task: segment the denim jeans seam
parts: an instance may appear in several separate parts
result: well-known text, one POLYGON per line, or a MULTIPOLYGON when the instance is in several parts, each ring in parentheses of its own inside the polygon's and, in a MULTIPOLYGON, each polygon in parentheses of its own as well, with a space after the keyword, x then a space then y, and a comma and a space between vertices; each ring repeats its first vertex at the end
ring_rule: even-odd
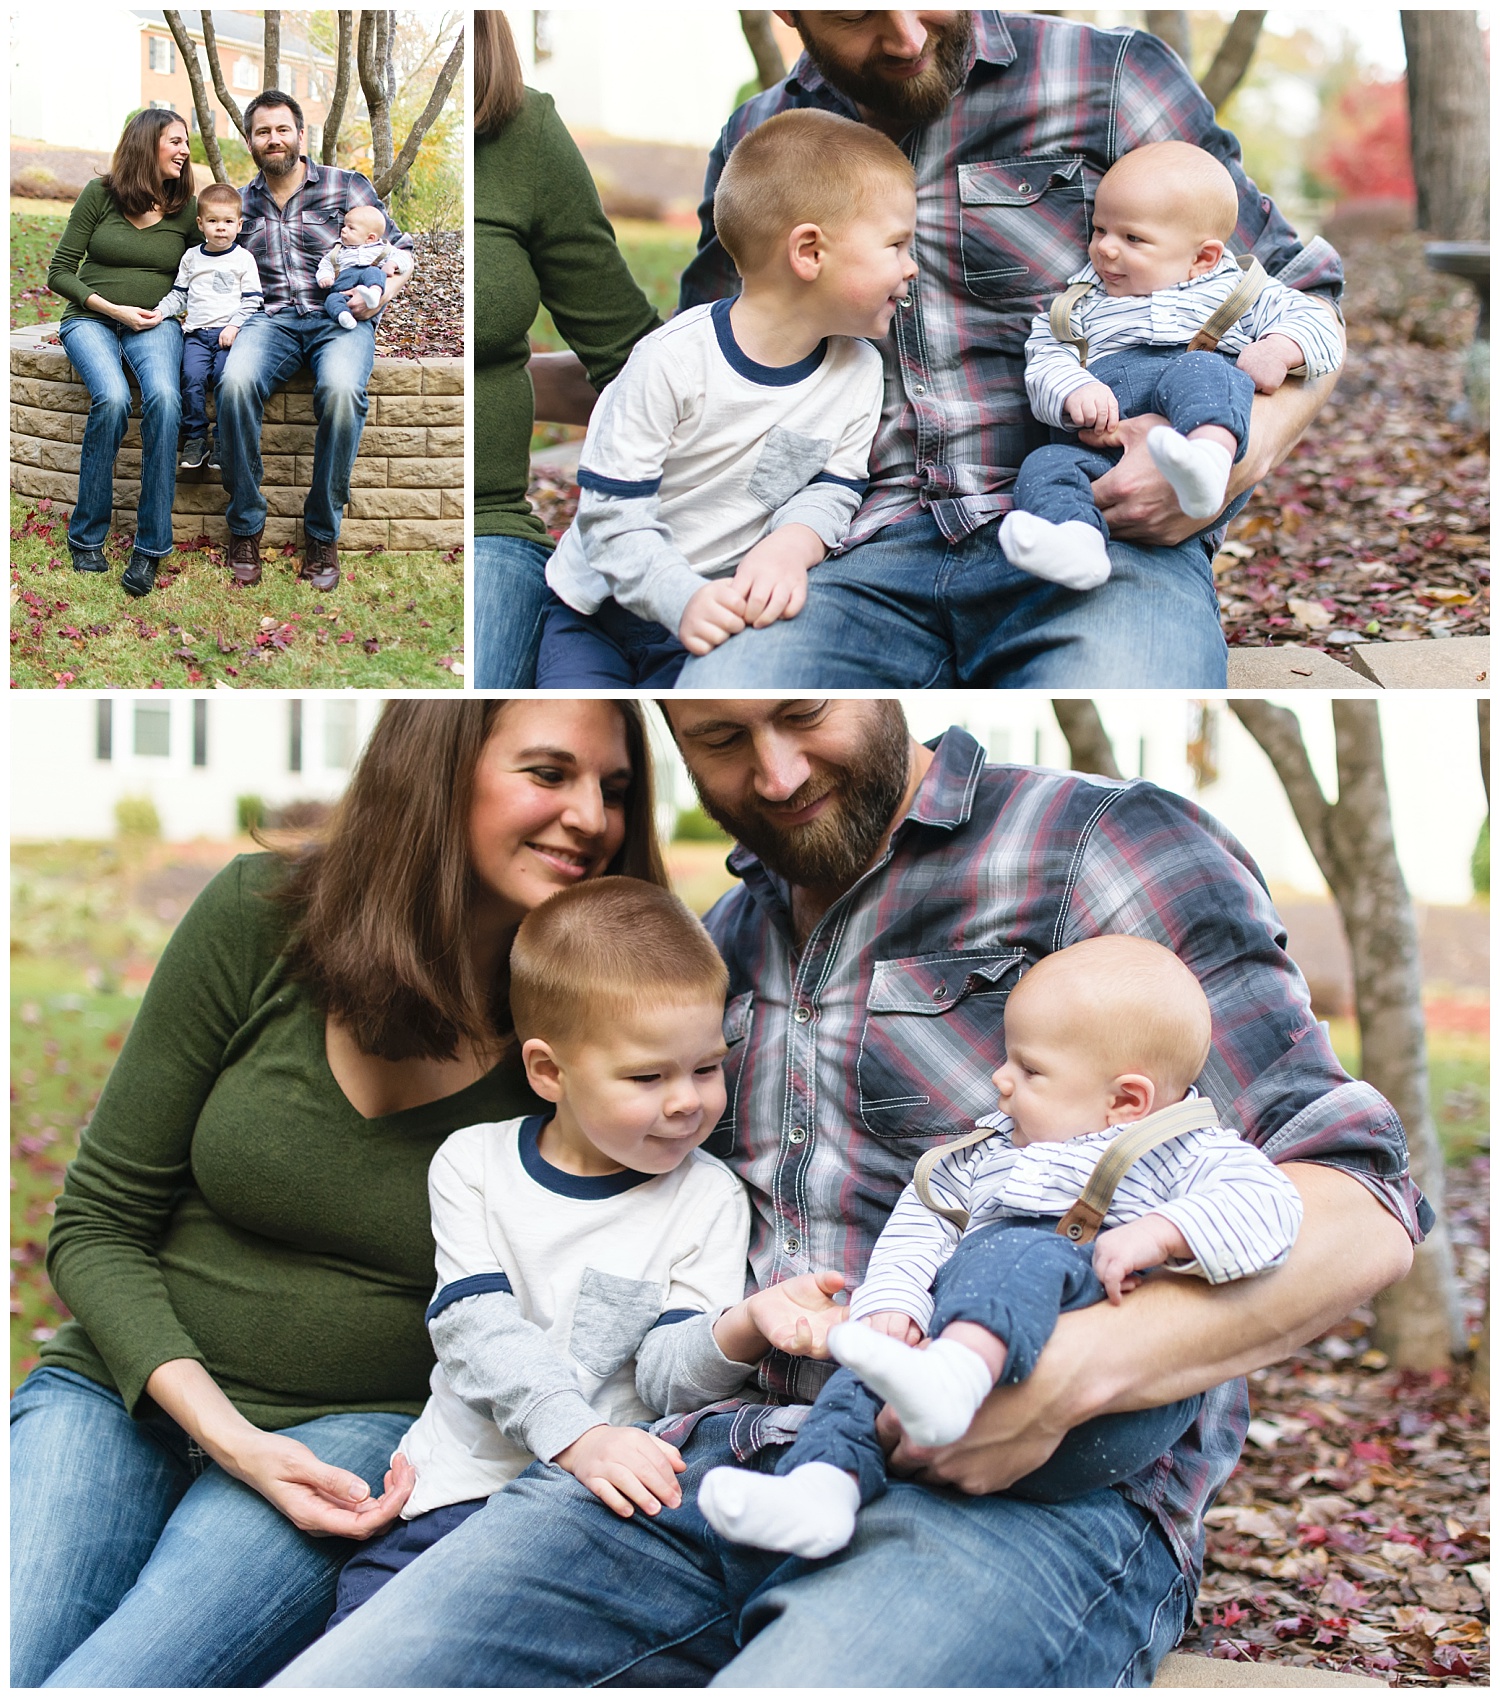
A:
POLYGON ((688 1642, 719 1622, 728 1620, 732 1612, 727 1608, 711 1616, 679 1635, 632 1656, 626 1661, 594 1678, 588 1683, 591 1688, 605 1685, 643 1662, 688 1642))
MULTIPOLYGON (((1136 1510, 1141 1517, 1140 1535, 1111 1573, 1099 1575, 1100 1585, 1078 1620, 1079 1635, 1075 1637, 1074 1644, 1084 1634, 1090 1617, 1119 1587, 1137 1561, 1141 1559, 1151 1539, 1160 1537, 1154 1524, 1144 1511, 1136 1510)), ((1180 1572, 1167 1593, 1169 1599, 1181 1581, 1180 1572)), ((1158 1616, 1161 1606, 1158 1602, 1152 1613, 1153 1626, 1158 1616)), ((1128 1661, 1121 1673, 1127 1673, 1131 1665, 1128 1661)), ((1132 1653, 1132 1660, 1138 1653, 1132 1653)))

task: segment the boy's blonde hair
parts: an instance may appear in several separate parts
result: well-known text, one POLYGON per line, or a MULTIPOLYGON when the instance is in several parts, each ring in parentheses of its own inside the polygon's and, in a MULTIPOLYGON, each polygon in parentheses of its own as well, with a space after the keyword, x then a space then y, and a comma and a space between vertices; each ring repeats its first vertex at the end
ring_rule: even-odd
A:
POLYGON ((216 181, 205 186, 197 195, 197 203, 200 211, 206 206, 217 204, 233 207, 237 214, 242 210, 242 197, 240 191, 232 184, 216 181))
POLYGON ((1042 958, 1021 979, 1008 1000, 1007 1010, 1033 1008, 1033 1017, 1056 1021, 1066 1042, 1083 1046, 1111 1078, 1124 1073, 1142 1073, 1156 1084, 1159 1108, 1180 1100, 1204 1069, 1211 1045, 1212 1018, 1208 1000, 1194 974, 1170 950, 1148 939, 1122 935, 1089 938, 1042 958))
POLYGON ((715 232, 742 276, 766 263, 793 227, 809 221, 833 234, 866 210, 881 190, 895 183, 914 190, 914 167, 892 140, 873 128, 832 113, 808 109, 777 113, 737 142, 721 174, 713 201, 715 232))
POLYGON ((646 1009, 703 1001, 722 1004, 728 984, 728 970, 702 924, 677 896, 659 886, 622 875, 591 880, 553 895, 529 913, 519 928, 510 956, 510 1008, 518 1040, 574 1041, 606 1032, 612 1020, 646 1009))
POLYGON ((1112 178, 1135 185, 1144 184, 1160 204, 1166 216, 1187 229, 1228 244, 1240 219, 1238 196, 1233 177, 1225 165, 1205 149, 1183 141, 1169 140, 1142 145, 1121 156, 1105 175, 1100 185, 1112 178))

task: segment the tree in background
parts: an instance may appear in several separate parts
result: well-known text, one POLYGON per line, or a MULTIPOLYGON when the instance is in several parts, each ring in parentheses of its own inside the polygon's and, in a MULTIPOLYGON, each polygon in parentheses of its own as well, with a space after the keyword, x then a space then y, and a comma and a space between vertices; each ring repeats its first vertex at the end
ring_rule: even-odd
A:
MULTIPOLYGON (((1223 107, 1244 78, 1252 62, 1266 15, 1265 11, 1238 11, 1216 46, 1206 70, 1196 80, 1216 111, 1223 107)), ((1191 70, 1194 58, 1189 13, 1180 11, 1147 11, 1142 14, 1146 30, 1166 42, 1191 70)))
POLYGON ((1111 741, 1094 702, 1086 699, 1054 699, 1052 703, 1054 715, 1069 747, 1071 767, 1075 770, 1118 780, 1123 778, 1115 757, 1111 741))
POLYGON ((1317 146, 1309 167, 1320 185, 1332 190, 1338 199, 1383 198, 1415 205, 1416 187, 1412 171, 1410 133, 1405 80, 1386 81, 1363 78, 1346 83, 1326 108, 1321 126, 1321 144, 1317 146))
POLYGON ((1414 909, 1396 857, 1377 705, 1372 701, 1333 701, 1339 799, 1328 802, 1313 770, 1295 713, 1263 701, 1236 699, 1230 708, 1271 760, 1300 827, 1339 908, 1351 956, 1360 1047, 1360 1074, 1393 1104, 1405 1128, 1413 1174, 1436 1214, 1436 1226, 1418 1250, 1411 1275, 1375 1298, 1375 1341, 1397 1367, 1424 1370, 1445 1367, 1467 1348, 1452 1249, 1443 1213, 1444 1159, 1431 1114, 1419 953, 1414 909))
MULTIPOLYGON (((770 11, 741 11, 739 13, 742 31, 755 61, 757 76, 755 85, 748 85, 752 91, 770 89, 784 77, 786 68, 782 53, 773 31, 770 11)), ((742 90, 735 104, 750 96, 742 90)))
POLYGON ((1474 11, 1402 11, 1400 17, 1407 58, 1407 84, 1419 229, 1441 240, 1487 240, 1489 233, 1489 75, 1487 41, 1474 11))

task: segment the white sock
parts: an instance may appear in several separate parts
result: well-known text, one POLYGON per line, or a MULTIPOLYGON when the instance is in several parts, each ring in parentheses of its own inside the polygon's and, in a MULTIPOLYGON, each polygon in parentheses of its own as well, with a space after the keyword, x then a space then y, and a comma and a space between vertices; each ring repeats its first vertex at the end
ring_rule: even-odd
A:
POLYGON ((338 321, 342 327, 348 330, 352 330, 356 328, 358 322, 349 311, 345 310, 338 315, 338 321))
POLYGON ((1007 514, 1000 525, 999 540, 1008 561, 1019 569, 1077 591, 1091 590, 1106 581, 1111 571, 1106 542, 1099 530, 1081 519, 1057 523, 1018 509, 1007 514))
POLYGON ((1217 442, 1205 439, 1190 440, 1168 426, 1156 426, 1148 432, 1147 446, 1155 464, 1172 487, 1183 512, 1190 517, 1207 519, 1217 515, 1224 505, 1233 461, 1230 452, 1217 442))
POLYGON ((710 1525, 725 1538, 761 1549, 787 1552, 809 1558, 820 1558, 846 1546, 853 1534, 859 1503, 859 1488, 853 1477, 828 1463, 812 1462, 798 1467, 781 1477, 730 1467, 714 1467, 704 1477, 699 1488, 697 1503, 710 1525))
POLYGON ((358 286, 355 292, 361 296, 366 304, 373 308, 380 306, 384 290, 373 285, 358 286))
POLYGON ((948 1445, 963 1435, 994 1384, 990 1371, 979 1355, 956 1341, 939 1338, 920 1351, 857 1323, 846 1323, 832 1329, 827 1337, 831 1354, 892 1405, 909 1437, 920 1446, 948 1445))

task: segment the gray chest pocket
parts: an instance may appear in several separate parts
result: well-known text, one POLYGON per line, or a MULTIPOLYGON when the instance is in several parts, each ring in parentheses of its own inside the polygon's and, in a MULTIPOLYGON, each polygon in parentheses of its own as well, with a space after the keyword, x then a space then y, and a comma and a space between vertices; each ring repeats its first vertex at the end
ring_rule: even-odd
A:
POLYGON ((833 447, 832 439, 815 439, 774 426, 768 434, 754 472, 748 484, 749 493, 768 509, 774 512, 823 470, 833 447))
POLYGON ((586 1370, 606 1378, 629 1361, 661 1313, 662 1289, 654 1282, 633 1280, 585 1267, 576 1304, 569 1343, 570 1353, 586 1370))
POLYGON ((216 293, 238 293, 239 287, 239 280, 237 276, 225 270, 218 270, 213 274, 212 287, 216 293))

